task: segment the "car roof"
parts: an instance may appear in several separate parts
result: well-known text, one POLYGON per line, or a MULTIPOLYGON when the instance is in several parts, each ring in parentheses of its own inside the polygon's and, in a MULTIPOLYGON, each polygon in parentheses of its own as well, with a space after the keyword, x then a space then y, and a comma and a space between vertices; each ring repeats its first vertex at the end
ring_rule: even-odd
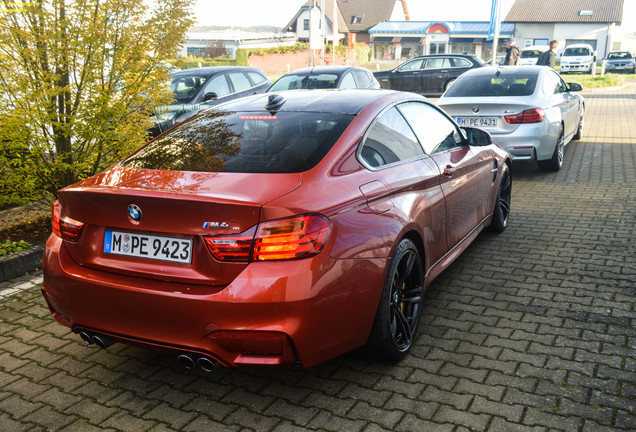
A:
POLYGON ((447 53, 449 54, 431 54, 419 56, 414 57, 410 60, 427 58, 444 57, 458 57, 474 59, 475 58, 480 58, 473 54, 470 54, 449 53, 447 53))
POLYGON ((340 74, 345 72, 345 71, 357 69, 358 70, 367 70, 359 67, 349 66, 340 66, 336 65, 334 66, 319 66, 309 67, 298 69, 286 74, 287 75, 313 74, 324 73, 331 73, 340 74))
POLYGON ((211 67, 207 67, 188 69, 177 71, 172 73, 172 77, 187 76, 191 76, 195 75, 200 76, 209 76, 224 72, 233 71, 249 71, 261 73, 263 72, 257 68, 254 68, 242 66, 213 66, 211 67))
POLYGON ((528 50, 545 49, 549 49, 550 48, 549 45, 533 45, 522 48, 522 52, 524 50, 528 50))
POLYGON ((368 105, 377 100, 384 98, 399 100, 412 99, 427 101, 425 97, 413 93, 376 89, 349 89, 345 90, 335 89, 328 89, 324 90, 302 90, 280 91, 255 95, 229 102, 215 107, 219 109, 228 109, 234 111, 255 111, 262 112, 268 104, 270 98, 282 97, 285 101, 274 111, 281 112, 314 112, 340 114, 357 114, 368 105))
POLYGON ((572 48, 583 48, 583 47, 587 48, 591 48, 593 49, 591 45, 589 44, 583 43, 579 43, 577 44, 571 44, 566 46, 565 49, 572 48))

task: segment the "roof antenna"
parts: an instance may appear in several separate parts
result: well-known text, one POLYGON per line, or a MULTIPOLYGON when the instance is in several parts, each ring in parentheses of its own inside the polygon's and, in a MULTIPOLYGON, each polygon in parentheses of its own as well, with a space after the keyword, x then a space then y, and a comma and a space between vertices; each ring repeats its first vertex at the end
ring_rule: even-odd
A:
POLYGON ((266 103, 265 109, 267 110, 273 115, 278 111, 279 111, 282 106, 286 101, 286 100, 283 96, 275 94, 271 94, 270 96, 269 94, 267 105, 266 103))

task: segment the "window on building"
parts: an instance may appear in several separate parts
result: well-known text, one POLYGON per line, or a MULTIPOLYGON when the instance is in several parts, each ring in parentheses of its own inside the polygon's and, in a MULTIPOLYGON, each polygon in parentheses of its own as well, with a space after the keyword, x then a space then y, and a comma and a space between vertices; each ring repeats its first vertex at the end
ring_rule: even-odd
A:
POLYGON ((549 39, 545 38, 536 38, 538 39, 533 39, 533 45, 548 45, 549 43, 549 39))
POLYGON ((351 20, 351 24, 362 24, 363 19, 364 15, 354 15, 351 20))
POLYGON ((203 57, 205 50, 205 48, 195 47, 188 47, 187 50, 187 54, 188 56, 199 57, 203 57))
POLYGON ((304 19, 303 25, 303 29, 307 31, 310 29, 310 20, 308 19, 304 19))

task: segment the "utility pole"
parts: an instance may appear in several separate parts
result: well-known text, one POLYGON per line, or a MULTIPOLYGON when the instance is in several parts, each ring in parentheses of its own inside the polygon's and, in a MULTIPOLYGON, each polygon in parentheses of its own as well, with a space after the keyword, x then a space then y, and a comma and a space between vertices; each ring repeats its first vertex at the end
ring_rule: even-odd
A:
POLYGON ((496 59, 497 50, 500 28, 500 7, 499 0, 493 0, 494 16, 495 21, 494 24, 494 32, 492 52, 493 54, 492 62, 492 66, 497 66, 496 59))
POLYGON ((312 0, 309 11, 309 41, 308 62, 308 66, 312 66, 312 41, 313 13, 314 6, 315 0, 312 0))
POLYGON ((321 19, 319 27, 321 31, 321 66, 324 66, 324 62, 325 50, 324 46, 325 44, 325 11, 324 0, 321 0, 321 19))

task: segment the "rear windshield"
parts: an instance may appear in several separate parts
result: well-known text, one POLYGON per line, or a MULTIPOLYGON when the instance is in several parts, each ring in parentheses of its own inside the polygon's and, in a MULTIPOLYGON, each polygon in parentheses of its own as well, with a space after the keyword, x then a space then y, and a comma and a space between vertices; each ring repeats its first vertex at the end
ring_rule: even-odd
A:
POLYGON ((180 76, 175 78, 174 78, 170 86, 170 91, 174 94, 174 98, 178 101, 189 101, 195 96, 208 78, 204 76, 180 76))
POLYGON ((469 97, 478 96, 482 97, 495 96, 528 96, 533 94, 536 86, 537 77, 535 76, 493 77, 484 76, 480 77, 472 77, 469 79, 459 79, 450 87, 444 95, 446 97, 469 97))
POLYGON ((325 89, 336 88, 338 77, 338 75, 325 73, 323 74, 301 75, 286 75, 280 78, 268 91, 296 90, 297 89, 325 89))
POLYGON ((233 112, 214 109, 205 112, 176 128, 170 133, 151 142, 123 162, 124 166, 139 168, 167 170, 211 172, 270 173, 294 173, 306 171, 316 165, 327 153, 353 119, 354 115, 306 112, 280 112, 273 115, 268 112, 233 112))
POLYGON ((566 48, 563 54, 563 56, 586 56, 590 55, 589 49, 585 47, 580 47, 582 48, 566 48))
POLYGON ((627 59, 632 58, 632 55, 628 52, 611 52, 608 57, 610 59, 627 59))

